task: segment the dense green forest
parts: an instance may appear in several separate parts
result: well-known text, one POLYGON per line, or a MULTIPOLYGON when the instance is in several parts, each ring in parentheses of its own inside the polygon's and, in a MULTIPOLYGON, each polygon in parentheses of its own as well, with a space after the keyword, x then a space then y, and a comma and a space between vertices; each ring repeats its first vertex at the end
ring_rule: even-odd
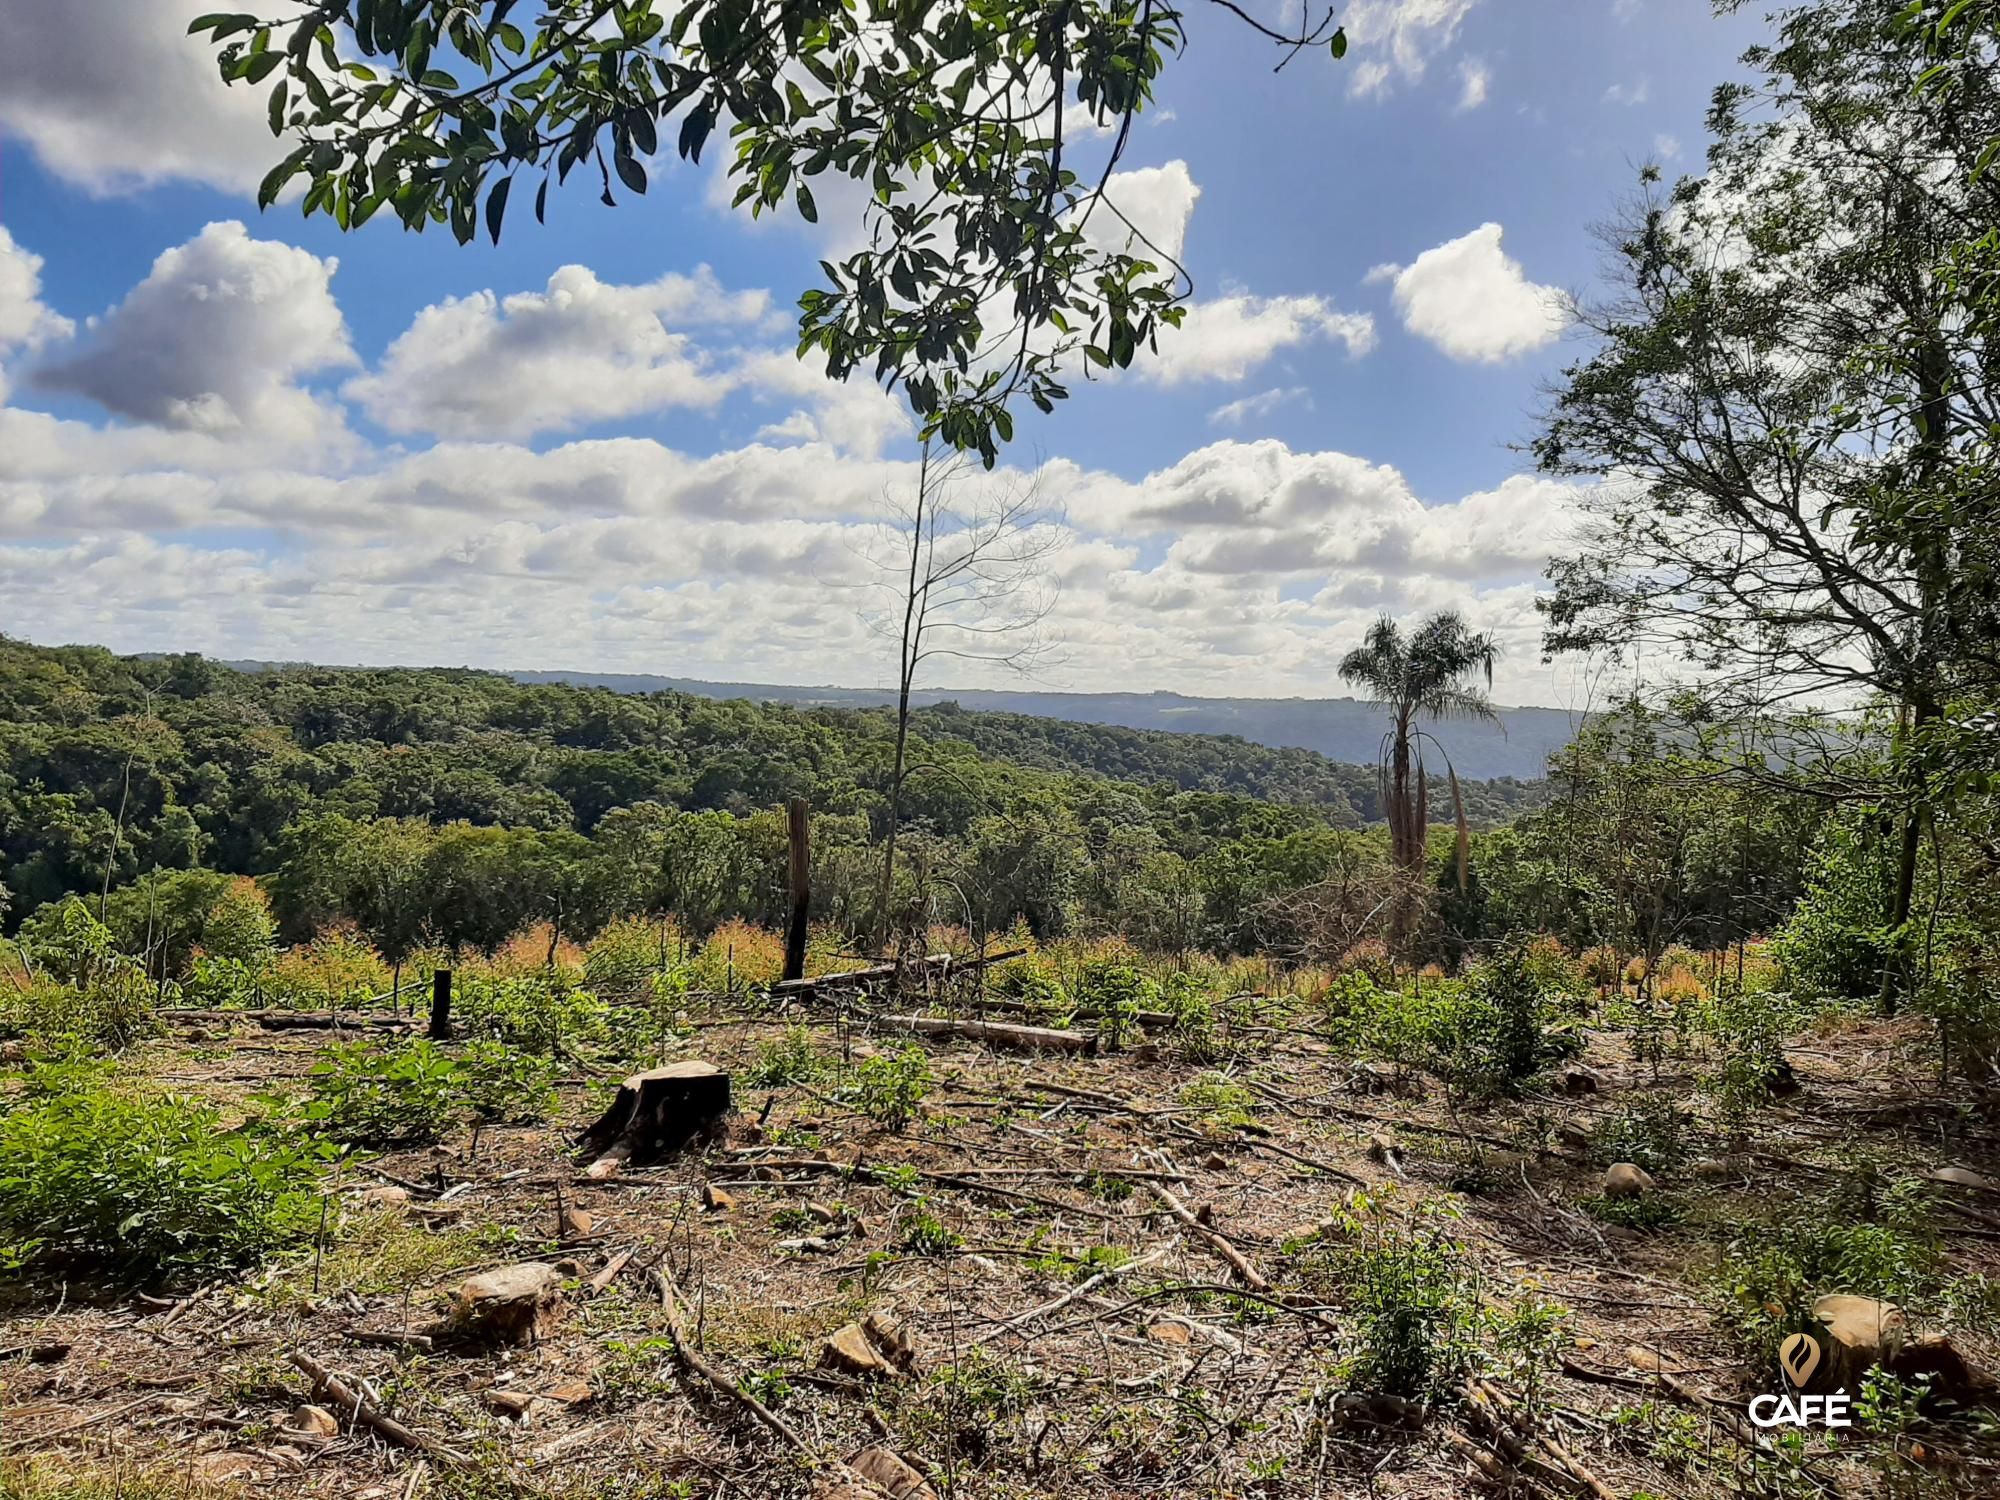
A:
MULTIPOLYGON (((780 912, 785 799, 804 795, 815 807, 819 914, 836 925, 867 925, 893 732, 887 711, 797 708, 543 685, 472 671, 232 670, 194 656, 121 658, 97 648, 47 649, 11 642, 0 648, 0 841, 12 925, 67 894, 153 910, 172 871, 256 875, 268 885, 287 936, 302 938, 336 918, 362 922, 391 950, 422 938, 489 947, 538 919, 588 933, 616 914, 667 910, 698 931, 730 916, 773 922, 780 912)), ((1316 880, 1334 838, 1380 819, 1374 771, 1237 741, 940 708, 919 712, 904 811, 920 870, 962 864, 987 898, 977 918, 1059 932, 1079 922, 1122 923, 1159 888, 1201 887, 1200 937, 1223 946, 1247 942, 1253 913, 1270 894, 1316 880)), ((1509 780, 1465 785, 1468 817, 1491 824, 1535 804, 1541 789, 1509 780)))

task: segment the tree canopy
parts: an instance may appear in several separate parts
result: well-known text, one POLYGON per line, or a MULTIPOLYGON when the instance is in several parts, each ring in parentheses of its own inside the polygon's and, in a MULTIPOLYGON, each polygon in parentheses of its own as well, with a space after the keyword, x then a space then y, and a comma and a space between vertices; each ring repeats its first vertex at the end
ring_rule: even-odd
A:
MULTIPOLYGON (((1067 393, 1060 376, 1074 353, 1096 367, 1122 367, 1182 317, 1190 286, 1181 268, 1117 210, 1105 188, 1167 64, 1185 49, 1183 10, 1165 0, 907 0, 865 7, 838 0, 548 0, 519 10, 513 0, 313 0, 295 20, 217 11, 191 24, 215 46, 223 79, 267 90, 271 131, 284 145, 258 196, 267 207, 303 176, 303 209, 350 229, 387 207, 410 230, 445 224, 462 243, 484 229, 498 240, 519 182, 542 219, 551 186, 584 174, 606 204, 649 187, 649 161, 664 148, 696 162, 718 132, 729 138, 735 203, 757 214, 787 208, 814 222, 829 180, 858 185, 865 247, 833 263, 801 298, 799 355, 821 357, 835 380, 859 369, 903 390, 931 436, 992 461, 1014 430, 1008 404, 1019 393, 1046 412, 1067 393)), ((1347 49, 1330 10, 1300 9, 1296 26, 1268 27, 1229 0, 1210 0, 1280 50, 1280 65, 1305 48, 1347 49)))

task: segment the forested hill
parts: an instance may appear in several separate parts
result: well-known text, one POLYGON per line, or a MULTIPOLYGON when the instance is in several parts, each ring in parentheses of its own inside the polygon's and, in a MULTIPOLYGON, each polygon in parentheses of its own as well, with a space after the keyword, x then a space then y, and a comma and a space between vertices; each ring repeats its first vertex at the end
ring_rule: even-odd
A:
MULTIPOLYGON (((1321 699, 1207 698, 1171 693, 1080 693, 942 688, 912 694, 918 707, 948 704, 980 712, 1191 735, 1236 737, 1261 746, 1307 750, 1343 764, 1373 765, 1382 732, 1381 714, 1371 704, 1350 697, 1321 699)), ((1449 738, 1458 771, 1469 778, 1539 779, 1550 754, 1570 742, 1579 726, 1577 716, 1561 708, 1513 706, 1499 708, 1500 724, 1456 723, 1449 738)), ((803 707, 877 707, 894 703, 893 690, 716 682, 650 675, 549 671, 512 673, 523 682, 562 682, 639 693, 667 690, 704 697, 785 703, 803 707)))
MULTIPOLYGON (((1360 822, 1380 821, 1375 767, 1344 763, 1306 749, 1270 747, 1235 736, 1172 732, 1052 719, 1028 714, 968 710, 954 701, 919 710, 913 717, 929 736, 962 740, 986 756, 1027 766, 1145 784, 1162 783, 1189 790, 1235 793, 1273 802, 1351 809, 1360 822)), ((1541 803, 1546 783, 1506 777, 1462 783, 1468 818, 1482 827, 1501 824, 1541 803)))
MULTIPOLYGON (((746 816, 801 794, 864 841, 883 812, 894 727, 887 712, 714 701, 668 691, 642 696, 459 670, 276 668, 245 673, 199 657, 121 657, 94 647, 42 648, 0 639, 0 856, 14 921, 55 896, 127 883, 153 868, 205 867, 235 873, 270 873, 314 819, 409 819, 590 837, 615 809, 642 807, 746 816)), ((941 707, 917 715, 915 762, 951 773, 915 777, 908 794, 910 826, 948 840, 965 835, 981 816, 1038 798, 1078 829, 1121 818, 1151 825, 1157 838, 1195 853, 1214 839, 1371 823, 1377 814, 1373 773, 1301 751, 1273 750, 1231 739, 1151 733, 941 707)), ((1478 822, 1503 821, 1535 801, 1539 788, 1510 781, 1467 784, 1469 810, 1478 822)))

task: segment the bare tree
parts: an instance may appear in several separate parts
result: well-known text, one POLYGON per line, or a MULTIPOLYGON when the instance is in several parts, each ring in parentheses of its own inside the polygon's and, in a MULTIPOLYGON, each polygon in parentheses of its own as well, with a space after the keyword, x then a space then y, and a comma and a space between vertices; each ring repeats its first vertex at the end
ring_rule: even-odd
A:
POLYGON ((872 554, 883 575, 876 586, 883 602, 863 615, 868 626, 897 645, 896 729, 878 915, 881 936, 889 935, 897 850, 906 783, 915 769, 909 762, 910 703, 921 673, 940 658, 1026 675, 1051 660, 1056 645, 1046 628, 1060 591, 1051 563, 1067 536, 1060 511, 1043 503, 1037 482, 985 475, 956 453, 940 452, 927 440, 922 450, 915 493, 907 502, 891 499, 872 554))

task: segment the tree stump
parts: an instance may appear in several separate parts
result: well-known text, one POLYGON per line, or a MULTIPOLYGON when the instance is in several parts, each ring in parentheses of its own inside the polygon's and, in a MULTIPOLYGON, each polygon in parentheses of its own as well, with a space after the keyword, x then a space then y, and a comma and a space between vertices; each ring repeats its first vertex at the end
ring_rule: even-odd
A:
POLYGON ((607 1111, 582 1134, 579 1145, 595 1158, 585 1174, 594 1180, 613 1176, 627 1160, 643 1164, 675 1153, 696 1139, 719 1136, 732 1107, 730 1075, 705 1061, 683 1061, 627 1077, 607 1111))

